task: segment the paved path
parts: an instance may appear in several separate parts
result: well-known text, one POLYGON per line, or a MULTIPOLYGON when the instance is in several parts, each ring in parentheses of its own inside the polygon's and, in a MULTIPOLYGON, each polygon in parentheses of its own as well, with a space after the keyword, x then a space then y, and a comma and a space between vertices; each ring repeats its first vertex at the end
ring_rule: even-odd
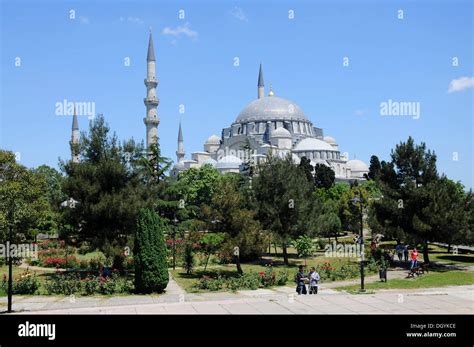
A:
MULTIPOLYGON (((180 314, 474 314, 474 285, 411 290, 380 290, 375 293, 354 295, 334 290, 335 287, 360 283, 358 279, 334 282, 322 283, 318 295, 297 295, 293 286, 279 287, 271 289, 246 290, 233 293, 228 292, 206 293, 186 293, 174 280, 171 276, 165 295, 142 295, 103 297, 99 296, 78 297, 40 296, 15 296, 13 308, 18 314, 180 314)), ((389 279, 406 277, 406 270, 393 270, 389 272, 389 279)), ((378 276, 367 276, 366 283, 378 281, 378 276)), ((0 301, 0 310, 7 305, 4 296, 0 301)))
POLYGON ((19 314, 25 313, 30 314, 416 314, 474 314, 474 285, 416 290, 381 290, 374 294, 362 294, 356 295, 338 292, 332 289, 322 287, 318 295, 296 295, 293 288, 285 287, 244 291, 233 293, 177 294, 172 294, 157 296, 118 296, 105 299, 93 297, 78 298, 74 300, 46 296, 24 297, 15 297, 14 304, 14 309, 19 314))

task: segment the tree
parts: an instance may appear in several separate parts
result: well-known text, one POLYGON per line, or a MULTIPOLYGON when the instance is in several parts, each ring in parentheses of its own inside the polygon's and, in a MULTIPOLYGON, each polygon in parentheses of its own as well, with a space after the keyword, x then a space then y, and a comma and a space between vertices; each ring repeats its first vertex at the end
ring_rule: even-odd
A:
POLYGON ((166 246, 164 241, 163 232, 166 226, 163 220, 154 211, 147 209, 141 209, 138 216, 134 247, 135 279, 135 287, 138 293, 142 293, 163 292, 168 284, 169 278, 167 262, 167 253, 166 246))
POLYGON ((191 274, 195 262, 194 259, 194 249, 193 242, 189 240, 185 241, 184 249, 183 266, 186 271, 187 275, 191 274))
POLYGON ((102 248, 111 240, 123 246, 127 243, 128 237, 134 233, 139 208, 151 207, 156 197, 149 184, 152 180, 143 167, 143 145, 136 144, 133 140, 125 141, 123 145, 119 143, 115 135, 109 136, 109 127, 105 124, 104 117, 100 116, 90 123, 89 134, 83 134, 81 141, 81 163, 65 162, 60 162, 62 170, 67 174, 63 184, 63 190, 66 196, 73 199, 77 202, 73 208, 67 208, 63 210, 63 224, 70 225, 79 240, 88 240, 93 242, 94 246, 102 248))
POLYGON ((321 164, 316 164, 315 167, 315 174, 314 178, 315 184, 317 188, 324 188, 328 189, 334 185, 335 178, 335 174, 333 170, 329 167, 325 165, 321 164))
POLYGON ((37 174, 16 162, 14 153, 8 151, 0 150, 0 239, 4 241, 7 240, 10 229, 13 231, 13 243, 22 238, 31 240, 34 236, 39 224, 46 223, 52 212, 48 201, 47 186, 46 182, 42 176, 37 174))
POLYGON ((151 145, 148 150, 148 155, 142 157, 140 161, 144 175, 143 176, 148 186, 159 183, 165 179, 165 174, 170 168, 172 164, 170 159, 161 155, 161 150, 159 142, 159 138, 157 138, 155 143, 151 145))
POLYGON ((430 232, 432 240, 447 243, 449 252, 451 244, 467 244, 469 239, 472 239, 472 224, 469 223, 469 205, 470 201, 469 196, 464 190, 462 184, 454 182, 443 175, 440 179, 428 184, 427 188, 429 196, 429 203, 424 209, 423 213, 430 217, 430 232))
POLYGON ((245 197, 241 190, 240 179, 239 175, 229 174, 225 174, 217 183, 210 205, 202 205, 203 216, 210 230, 216 232, 220 232, 225 234, 225 239, 221 248, 221 253, 229 258, 233 258, 236 264, 237 270, 241 275, 243 271, 240 263, 242 259, 253 259, 261 255, 265 247, 266 242, 265 236, 261 231, 260 225, 256 218, 256 214, 255 210, 248 208, 245 197), (234 248, 238 246, 238 254, 234 256, 234 248))
POLYGON ((305 267, 306 265, 306 258, 313 255, 315 249, 313 240, 308 236, 306 235, 301 235, 296 239, 292 242, 293 248, 294 246, 297 251, 298 257, 300 257, 304 258, 305 262, 305 267))
POLYGON ((377 180, 380 178, 381 172, 381 164, 378 157, 374 155, 372 155, 370 160, 369 171, 367 175, 366 176, 367 179, 372 180, 377 180))
POLYGON ((411 240, 415 243, 421 243, 423 247, 423 253, 424 261, 429 263, 429 256, 428 243, 438 238, 433 227, 433 216, 426 208, 432 199, 429 186, 439 180, 436 168, 436 154, 427 149, 425 143, 415 144, 413 138, 409 137, 407 141, 397 145, 391 153, 391 163, 382 163, 381 177, 382 189, 384 198, 374 204, 377 220, 387 233, 398 238, 402 236, 411 240))
POLYGON ((254 151, 252 147, 248 138, 246 138, 246 142, 241 147, 245 154, 245 161, 243 161, 242 166, 241 174, 245 177, 252 177, 254 174, 254 168, 255 164, 252 155, 254 151))
POLYGON ((254 179, 253 186, 256 203, 258 207, 258 218, 264 228, 270 231, 282 241, 283 256, 285 264, 289 265, 287 249, 290 240, 309 232, 312 226, 311 221, 313 204, 311 196, 313 191, 313 184, 308 181, 306 174, 302 168, 294 164, 290 155, 283 159, 275 157, 269 156, 267 162, 259 165, 258 170, 259 174, 254 179))
POLYGON ((187 204, 196 206, 200 206, 204 204, 208 205, 210 204, 215 190, 217 186, 217 182, 221 179, 221 175, 215 168, 210 165, 204 165, 199 168, 191 168, 179 174, 178 181, 179 186, 187 204))
POLYGON ((300 163, 299 165, 304 172, 309 182, 313 182, 314 178, 313 177, 314 168, 311 164, 311 162, 307 157, 303 156, 300 161, 300 163))
POLYGON ((42 165, 32 170, 33 173, 41 177, 45 181, 46 185, 46 191, 51 208, 55 211, 58 211, 61 203, 67 199, 67 197, 61 189, 64 178, 60 172, 53 168, 46 165, 42 165))
POLYGON ((319 199, 320 207, 319 214, 316 218, 316 231, 319 236, 326 237, 330 240, 331 237, 334 237, 337 243, 337 238, 342 228, 342 224, 339 215, 339 204, 337 200, 328 199, 324 201, 320 198, 315 199, 319 199))
POLYGON ((205 272, 211 255, 216 253, 218 251, 225 239, 225 235, 222 233, 207 233, 202 237, 200 242, 201 244, 201 249, 202 251, 206 257, 206 261, 204 269, 205 272))

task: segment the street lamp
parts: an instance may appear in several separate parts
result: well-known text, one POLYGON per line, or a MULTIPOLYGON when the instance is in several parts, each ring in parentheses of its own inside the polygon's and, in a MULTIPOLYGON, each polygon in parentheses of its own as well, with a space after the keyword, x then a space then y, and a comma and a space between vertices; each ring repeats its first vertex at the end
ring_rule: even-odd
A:
MULTIPOLYGON (((8 301, 7 308, 7 312, 10 313, 12 312, 12 269, 13 263, 11 251, 11 247, 13 240, 13 229, 14 219, 15 199, 11 198, 8 205, 8 223, 9 227, 8 234, 8 248, 9 246, 8 255, 8 272, 9 274, 7 290, 8 301)), ((4 172, 4 175, 8 174, 11 169, 10 165, 4 163, 1 167, 4 172)), ((11 179, 15 180, 18 176, 16 172, 12 172, 11 179)), ((2 177, 1 182, 8 179, 2 177)))
POLYGON ((175 270, 176 264, 176 238, 177 226, 179 222, 179 220, 175 217, 173 220, 174 227, 172 232, 173 246, 173 270, 175 270))
POLYGON ((363 227, 363 200, 362 193, 363 192, 359 191, 359 196, 358 198, 356 194, 353 199, 350 200, 354 205, 359 204, 360 208, 360 232, 358 242, 361 248, 361 252, 360 257, 361 258, 360 263, 361 285, 360 291, 365 293, 364 282, 364 261, 365 255, 364 248, 363 227))

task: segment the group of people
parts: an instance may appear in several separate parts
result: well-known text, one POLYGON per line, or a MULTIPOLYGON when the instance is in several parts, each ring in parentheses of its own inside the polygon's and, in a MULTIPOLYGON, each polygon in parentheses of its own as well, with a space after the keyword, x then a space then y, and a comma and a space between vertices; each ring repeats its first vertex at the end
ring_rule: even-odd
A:
MULTIPOLYGON (((397 243, 395 250, 397 254, 399 261, 403 261, 408 262, 409 260, 409 246, 406 242, 404 245, 401 243, 397 243)), ((416 248, 415 248, 411 251, 410 258, 410 269, 411 269, 418 266, 418 252, 416 248)))
POLYGON ((303 265, 300 265, 297 273, 295 276, 296 287, 296 291, 299 295, 304 294, 306 295, 309 291, 309 294, 317 294, 318 290, 318 283, 320 280, 320 274, 316 271, 315 267, 311 267, 309 274, 305 274, 303 265), (308 289, 307 291, 306 284, 306 280, 308 283, 308 289))

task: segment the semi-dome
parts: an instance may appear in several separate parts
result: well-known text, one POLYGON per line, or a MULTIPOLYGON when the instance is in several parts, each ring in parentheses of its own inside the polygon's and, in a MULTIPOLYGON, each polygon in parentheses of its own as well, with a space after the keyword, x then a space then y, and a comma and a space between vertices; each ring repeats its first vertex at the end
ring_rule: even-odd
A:
POLYGON ((254 121, 285 120, 303 121, 307 122, 309 121, 299 106, 295 103, 279 97, 273 96, 268 96, 257 99, 248 104, 240 113, 236 120, 237 123, 244 123, 254 121))
POLYGON ((292 136, 290 132, 286 129, 282 127, 279 127, 271 133, 271 137, 276 138, 291 138, 292 136))
POLYGON ((217 161, 216 168, 221 169, 238 169, 241 164, 242 164, 242 160, 239 158, 233 155, 227 155, 217 161))
POLYGON ((232 155, 228 155, 218 160, 218 163, 235 163, 240 165, 242 162, 242 160, 236 156, 232 155))
POLYGON ((211 135, 206 141, 205 143, 208 144, 220 144, 220 142, 221 138, 219 136, 215 135, 211 135))
POLYGON ((347 162, 347 166, 351 169, 352 172, 360 172, 369 171, 367 164, 362 161, 357 159, 352 159, 354 160, 350 160, 347 162))
POLYGON ((335 138, 334 138, 330 136, 325 136, 323 140, 328 143, 332 145, 335 145, 336 143, 336 142, 335 138))
POLYGON ((205 164, 211 165, 215 167, 217 163, 217 161, 211 158, 209 158, 205 160, 202 163, 202 165, 207 165, 205 164))
POLYGON ((305 138, 295 146, 294 151, 321 151, 319 150, 328 151, 334 151, 334 148, 329 144, 328 143, 318 139, 314 138, 305 138))

